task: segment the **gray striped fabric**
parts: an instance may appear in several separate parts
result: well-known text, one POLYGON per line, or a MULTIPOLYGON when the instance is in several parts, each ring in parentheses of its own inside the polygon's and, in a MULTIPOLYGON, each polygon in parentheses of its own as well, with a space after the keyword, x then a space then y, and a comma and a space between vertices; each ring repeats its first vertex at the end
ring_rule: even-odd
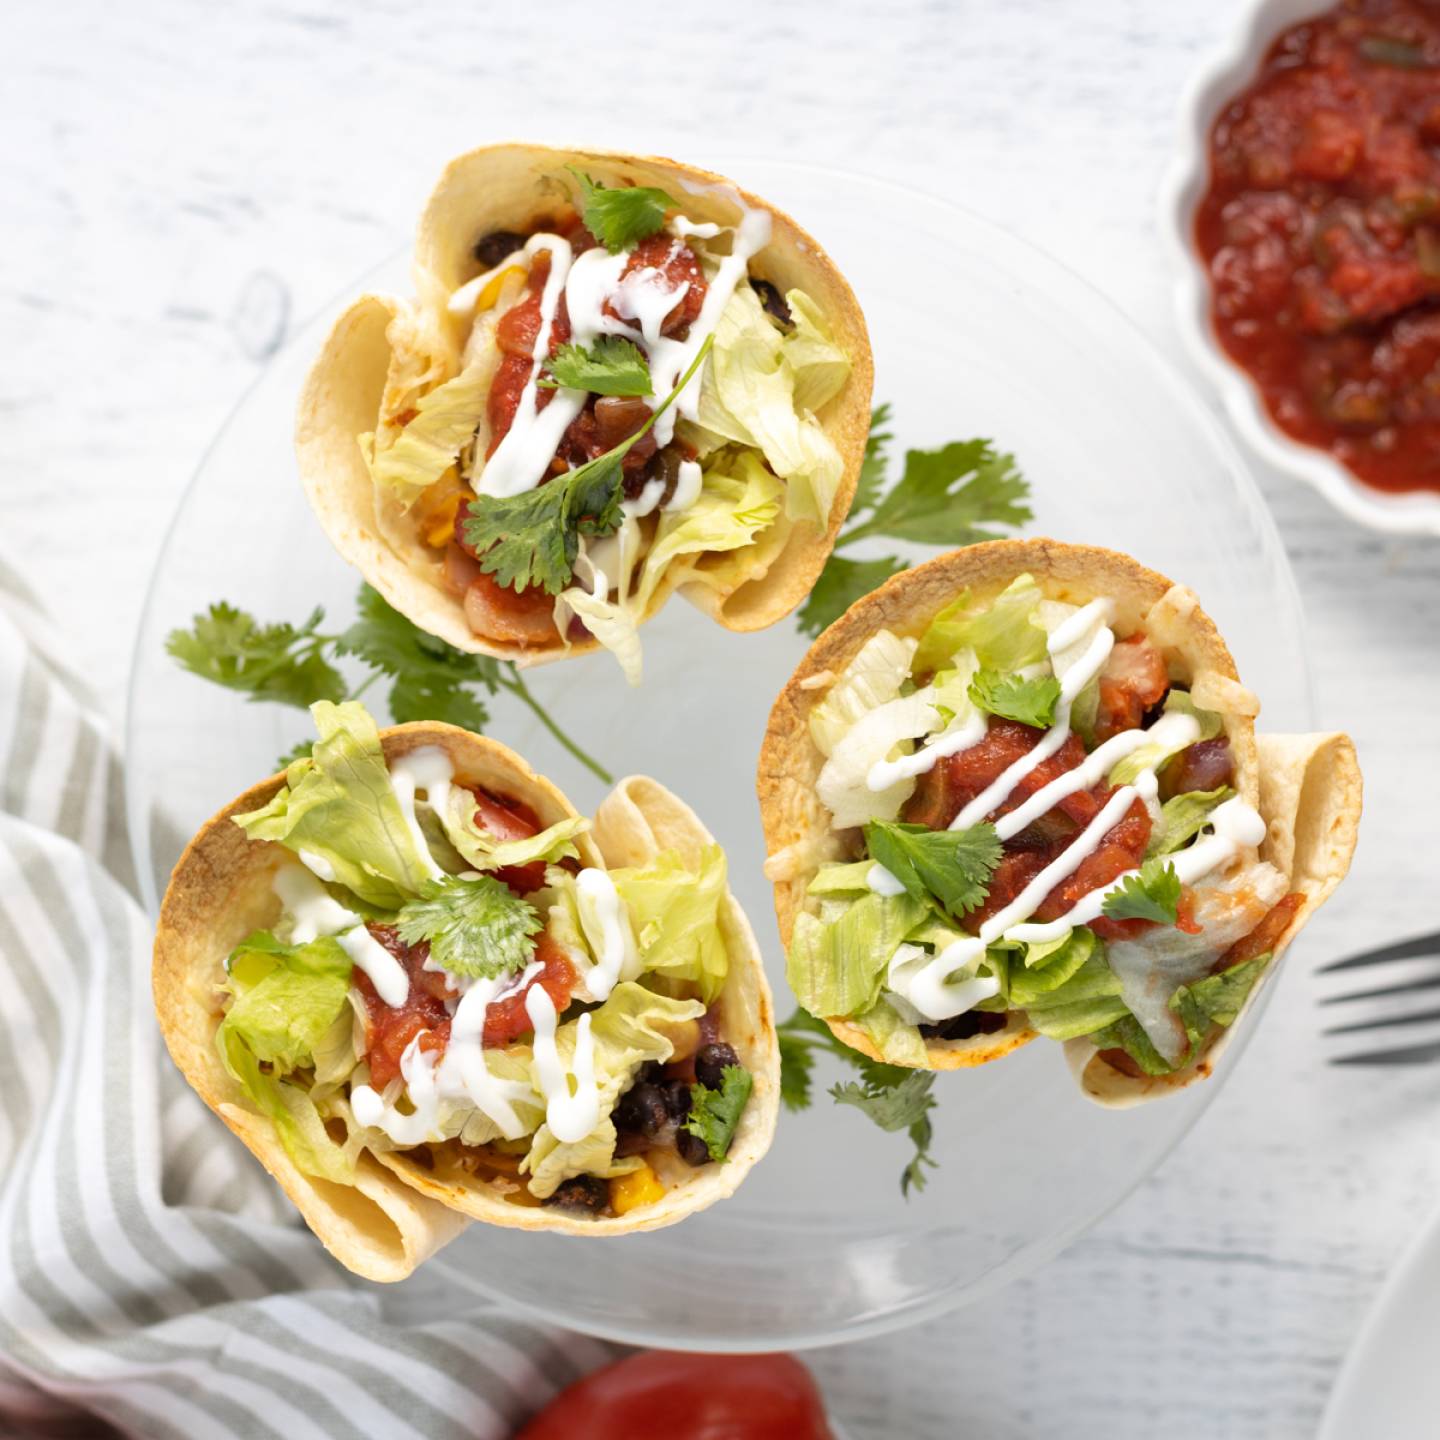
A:
POLYGON ((23 1436, 266 1437, 289 1440, 378 1435, 407 1440, 502 1437, 561 1386, 609 1356, 605 1347, 436 1291, 399 1299, 355 1280, 327 1256, 253 1158, 185 1085, 163 1049, 149 995, 150 929, 130 891, 133 875, 123 834, 119 761, 77 681, 51 660, 53 641, 34 597, 0 563, 0 1433, 23 1436))

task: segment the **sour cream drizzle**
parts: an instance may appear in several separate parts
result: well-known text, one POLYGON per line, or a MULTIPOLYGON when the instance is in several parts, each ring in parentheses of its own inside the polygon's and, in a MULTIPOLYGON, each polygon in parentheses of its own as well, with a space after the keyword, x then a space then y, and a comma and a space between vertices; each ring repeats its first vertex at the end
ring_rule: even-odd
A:
MULTIPOLYGON (((1072 928, 1100 917, 1106 896, 1139 870, 1132 870, 1083 896, 1063 917, 1048 923, 1026 923, 1048 894, 1081 866, 1139 798, 1153 806, 1159 786, 1152 765, 1114 793, 1091 823, 1009 903, 983 924, 978 935, 959 938, 934 955, 909 944, 898 947, 887 968, 887 987, 928 1021, 937 1022, 961 1014, 1000 991, 998 977, 955 973, 974 970, 989 945, 1003 939, 1036 944, 1060 939, 1072 928)), ((1009 767, 955 816, 951 829, 968 829, 1005 804, 1020 781, 1061 748, 1069 736, 1072 706, 1080 693, 1102 670, 1115 642, 1110 626, 1113 602, 1099 598, 1070 616, 1047 639, 1051 660, 1078 643, 1093 626, 1100 625, 1082 656, 1064 671, 1053 727, 1028 754, 1009 767)), ((994 824, 1001 840, 1014 837, 1069 795, 1098 784, 1120 760, 1150 744, 1165 756, 1198 740, 1201 731, 1194 717, 1177 712, 1162 716, 1152 728, 1123 731, 1095 749, 1080 765, 1060 775, 994 824)), ((1265 825, 1253 808, 1237 797, 1216 808, 1209 821, 1213 832, 1170 858, 1182 884, 1190 884, 1264 840, 1265 825)), ((941 756, 960 752, 983 737, 987 721, 979 715, 979 734, 972 739, 966 726, 942 735, 910 756, 873 766, 866 784, 880 791, 900 778, 927 772, 941 756)), ((870 890, 883 894, 899 893, 888 888, 877 864, 867 875, 870 890)))
POLYGON ((447 754, 437 746, 425 746, 402 757, 389 766, 390 779, 411 835, 432 878, 440 878, 444 873, 434 861, 428 843, 416 816, 415 799, 417 789, 425 789, 430 804, 437 813, 445 813, 453 770, 447 754))
POLYGON ((477 486, 480 493, 500 497, 513 496, 537 487, 548 469, 566 429, 584 407, 586 392, 563 388, 554 391, 551 401, 542 411, 538 409, 538 382, 542 365, 549 355, 554 321, 572 264, 572 247, 563 237, 543 232, 530 237, 524 248, 528 257, 548 250, 552 259, 541 295, 540 322, 532 351, 530 372, 509 430, 483 467, 477 486))
MULTIPOLYGON (((509 430, 481 470, 477 486, 481 494, 507 498, 534 488, 543 481, 566 429, 585 407, 587 392, 559 387, 543 410, 538 406, 538 379, 549 354, 559 302, 564 297, 573 343, 584 347, 605 333, 645 342, 652 380, 651 410, 659 408, 695 359, 747 269, 749 260, 769 242, 772 226, 770 213, 745 206, 730 192, 743 213, 733 232, 732 253, 720 259, 697 317, 683 341, 661 335, 664 319, 685 296, 690 285, 670 286, 662 269, 648 265, 624 274, 633 252, 613 254, 598 246, 576 257, 568 240, 545 231, 529 237, 521 253, 457 289, 448 302, 454 313, 467 313, 483 286, 504 270, 548 250, 551 264, 541 295, 540 323, 532 349, 530 372, 509 430)), ((703 374, 696 374, 679 398, 655 420, 654 435, 661 448, 672 440, 677 417, 697 418, 703 374)), ((679 246, 686 236, 713 239, 725 228, 713 223, 695 224, 678 215, 669 224, 679 246)), ((684 473, 666 510, 685 508, 699 494, 698 465, 693 478, 684 473)), ((648 507, 633 514, 648 514, 658 503, 658 494, 648 507)))
POLYGON ((546 1102, 546 1124, 560 1143, 573 1143, 583 1139, 600 1123, 600 1102, 594 1067, 594 1043, 591 1014, 581 1015, 577 1024, 571 1068, 567 1070, 560 1058, 555 1038, 557 1014, 553 1001, 542 986, 533 986, 526 996, 526 1010, 534 1028, 534 1054, 537 1074, 546 1102))
POLYGON ((334 935, 353 963, 367 974, 383 1002, 392 1007, 403 1005, 409 994, 409 978, 400 963, 370 935, 362 918, 339 903, 304 869, 286 865, 277 872, 271 885, 293 919, 293 938, 296 944, 305 944, 321 936, 334 935))
POLYGON ((603 1001, 609 996, 622 974, 633 968, 636 957, 636 943, 627 910, 608 874, 600 869, 581 869, 576 881, 581 901, 595 918, 600 930, 598 963, 585 974, 585 986, 594 1000, 603 1001))

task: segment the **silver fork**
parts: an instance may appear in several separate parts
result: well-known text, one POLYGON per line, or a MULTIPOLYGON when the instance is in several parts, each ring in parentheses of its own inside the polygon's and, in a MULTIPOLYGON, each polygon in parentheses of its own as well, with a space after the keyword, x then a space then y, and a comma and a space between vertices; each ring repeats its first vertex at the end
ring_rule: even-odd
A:
MULTIPOLYGON (((1440 932, 1379 947, 1323 966, 1315 973, 1330 974, 1399 961, 1429 958, 1440 962, 1440 932)), ((1330 1063, 1340 1065, 1408 1065, 1440 1060, 1440 1038, 1416 1043, 1332 1057, 1330 1063)), ((1410 995, 1440 989, 1440 963, 1436 963, 1435 970, 1383 985, 1321 998, 1322 1006, 1410 995)), ((1400 1013, 1333 1026, 1324 1029, 1324 1035, 1346 1035, 1440 1022, 1440 1009, 1408 1009, 1400 1013)))

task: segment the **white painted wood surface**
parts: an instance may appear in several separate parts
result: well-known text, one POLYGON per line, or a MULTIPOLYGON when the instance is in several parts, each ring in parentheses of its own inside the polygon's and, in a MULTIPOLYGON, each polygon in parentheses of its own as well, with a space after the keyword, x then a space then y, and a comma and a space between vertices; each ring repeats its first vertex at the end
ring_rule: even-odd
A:
MULTIPOLYGON (((787 155, 866 170, 938 190, 1051 248, 1102 288, 1173 354, 1167 275, 1154 230, 1155 189, 1175 136, 1174 98, 1195 60, 1235 19, 1239 0, 1002 0, 878 5, 816 0, 758 6, 446 5, 294 0, 212 6, 173 0, 20 0, 8 13, 0 168, 5 260, 0 287, 0 545, 47 595, 70 650, 119 721, 132 636, 162 531, 197 458, 236 398, 289 328, 406 239, 421 198, 448 155, 487 138, 572 138, 692 156, 787 155)), ((1431 1206, 1440 1178, 1440 1068, 1349 1073, 1326 1066, 1315 966, 1368 942, 1435 928, 1440 704, 1440 542, 1393 540, 1358 530, 1290 481, 1259 474, 1297 571, 1309 621, 1321 721, 1354 733, 1366 768, 1370 807, 1352 880, 1306 935, 1233 1085, 1161 1171, 1109 1219, 1043 1272, 980 1311, 815 1358, 858 1435, 1013 1437, 1176 1434, 1244 1440, 1312 1433, 1336 1365, 1385 1269, 1431 1206)))

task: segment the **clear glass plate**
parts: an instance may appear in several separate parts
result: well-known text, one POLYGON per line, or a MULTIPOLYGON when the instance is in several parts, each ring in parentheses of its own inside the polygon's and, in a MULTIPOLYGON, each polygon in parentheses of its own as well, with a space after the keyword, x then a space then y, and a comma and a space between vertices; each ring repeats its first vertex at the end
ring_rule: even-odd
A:
MULTIPOLYGON (((577 1329, 635 1343, 697 1349, 790 1350, 880 1332, 977 1301, 1040 1265, 1120 1201, 1187 1132, 1237 1063, 1233 1049, 1218 1079, 1135 1112, 1104 1112, 1077 1095, 1057 1046, 1039 1041, 998 1065, 938 1077, 934 1170, 924 1191, 904 1201, 897 1182, 909 1145, 827 1099, 823 1072, 812 1111, 782 1117, 774 1147, 734 1198, 672 1229, 600 1243, 473 1226, 431 1264, 457 1283, 577 1329)), ((874 339, 878 398, 892 402, 898 450, 984 433, 1014 452, 1033 485, 1037 518, 1028 531, 1121 548, 1195 588, 1234 648, 1241 673, 1261 694, 1272 729, 1307 725, 1311 705, 1298 601, 1284 553, 1260 496, 1217 424, 1119 312, 1072 273, 1014 236, 939 199, 874 179, 764 161, 731 170, 825 240, 863 302, 874 339)), ((151 909, 185 838, 307 731, 300 713, 244 701, 180 672, 163 653, 166 632, 221 596, 269 618, 301 619, 317 601, 344 624, 358 580, 333 553, 304 503, 291 450, 292 411, 302 378, 332 316, 311 323, 274 361, 220 433, 182 503, 157 568, 134 663, 128 730, 129 818, 151 909)), ((632 692, 604 653, 529 672, 535 693, 615 774, 650 773, 687 798, 726 847, 735 888, 764 945, 781 1016, 790 1011, 751 778, 769 707, 808 643, 789 620, 757 635, 730 635, 678 601, 644 631, 647 682, 632 692)), ((490 732, 522 752, 587 810, 603 789, 514 701, 496 700, 490 732)), ((396 256, 362 283, 408 291, 407 261, 396 256)))

